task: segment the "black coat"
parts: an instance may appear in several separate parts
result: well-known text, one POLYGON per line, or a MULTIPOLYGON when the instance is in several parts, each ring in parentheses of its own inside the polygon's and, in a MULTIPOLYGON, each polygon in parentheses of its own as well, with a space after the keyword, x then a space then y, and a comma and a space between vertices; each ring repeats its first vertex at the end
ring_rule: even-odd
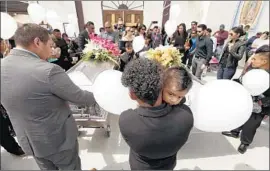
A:
POLYGON ((147 108, 141 107, 134 110, 130 109, 124 112, 120 115, 119 122, 120 132, 130 148, 129 160, 131 169, 134 170, 171 170, 175 167, 176 163, 177 153, 180 149, 186 142, 189 136, 191 130, 193 126, 193 116, 191 111, 188 106, 181 104, 176 106, 172 106, 165 104, 158 107, 147 108))
POLYGON ((84 31, 80 32, 78 39, 78 44, 79 48, 81 51, 85 48, 85 44, 89 43, 86 41, 90 39, 89 36, 89 32, 88 34, 87 30, 82 30, 84 31))

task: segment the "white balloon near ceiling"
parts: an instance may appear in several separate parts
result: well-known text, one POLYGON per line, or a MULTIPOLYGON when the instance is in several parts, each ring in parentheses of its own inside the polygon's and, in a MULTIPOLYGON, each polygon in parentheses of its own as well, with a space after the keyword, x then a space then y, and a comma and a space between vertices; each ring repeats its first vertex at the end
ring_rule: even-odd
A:
POLYGON ((171 6, 170 9, 170 19, 177 19, 178 18, 180 14, 180 9, 181 11, 180 6, 181 5, 175 4, 171 6))
POLYGON ((48 10, 46 14, 46 19, 49 24, 52 22, 59 22, 60 20, 60 18, 56 12, 52 10, 48 10))
POLYGON ((46 16, 46 10, 40 5, 36 3, 30 3, 27 9, 29 15, 31 19, 34 23, 39 24, 43 21, 45 20, 46 16))
POLYGON ((14 34, 18 27, 17 23, 16 22, 9 14, 1 12, 1 38, 3 39, 7 39, 11 38, 14 34))
POLYGON ((68 20, 69 24, 72 24, 76 25, 78 21, 77 16, 73 14, 68 14, 68 20))

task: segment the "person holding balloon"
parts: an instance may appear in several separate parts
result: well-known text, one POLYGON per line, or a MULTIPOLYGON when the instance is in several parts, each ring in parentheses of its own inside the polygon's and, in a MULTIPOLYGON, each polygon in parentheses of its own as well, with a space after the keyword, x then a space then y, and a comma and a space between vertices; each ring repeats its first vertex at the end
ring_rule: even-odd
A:
MULTIPOLYGON (((269 78, 269 74, 266 77, 268 76, 268 88, 267 90, 260 93, 258 93, 260 88, 264 86, 258 86, 255 94, 255 90, 251 91, 251 94, 256 96, 253 97, 254 104, 252 114, 249 119, 245 124, 238 128, 228 132, 222 132, 223 135, 228 136, 235 138, 238 138, 241 130, 241 143, 238 149, 238 151, 242 154, 246 152, 247 148, 252 142, 256 133, 257 128, 260 126, 263 119, 270 114, 270 99, 269 78)), ((255 71, 255 69, 264 70, 268 72, 269 73, 269 59, 270 52, 269 45, 264 45, 257 49, 252 59, 251 64, 247 69, 248 72, 244 72, 242 78, 243 76, 241 83, 242 81, 243 86, 249 89, 250 85, 247 84, 248 74, 252 75, 251 74, 251 71, 255 71)), ((261 75, 257 75, 258 78, 261 75)), ((257 81, 253 79, 255 83, 257 81)), ((259 83, 262 84, 262 82, 259 83)))
POLYGON ((122 84, 129 89, 130 98, 138 103, 139 106, 135 109, 129 109, 121 113, 119 120, 120 131, 124 139, 130 147, 129 161, 131 170, 173 170, 176 164, 177 153, 182 146, 186 143, 193 125, 193 116, 191 110, 185 105, 183 103, 182 99, 192 84, 191 78, 186 71, 180 68, 174 68, 167 70, 166 75, 167 79, 163 80, 162 76, 163 72, 160 66, 153 60, 145 58, 140 58, 130 62, 125 69, 122 76, 122 84), (169 96, 164 100, 171 104, 164 103, 162 95, 163 81, 167 83, 165 87, 170 88, 165 90, 165 96, 169 96))

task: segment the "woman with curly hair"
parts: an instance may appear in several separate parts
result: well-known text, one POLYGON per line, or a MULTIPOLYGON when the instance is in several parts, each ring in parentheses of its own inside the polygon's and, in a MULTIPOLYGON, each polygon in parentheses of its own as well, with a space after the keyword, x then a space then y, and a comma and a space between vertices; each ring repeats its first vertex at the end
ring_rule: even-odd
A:
POLYGON ((137 109, 130 109, 124 112, 120 115, 119 122, 120 131, 124 139, 130 147, 129 160, 130 166, 132 170, 173 170, 176 164, 177 153, 182 146, 186 143, 193 125, 193 118, 192 113, 188 107, 182 103, 175 105, 170 105, 166 103, 163 103, 162 93, 163 83, 163 72, 159 64, 146 58, 140 58, 130 62, 125 69, 122 76, 122 84, 129 89, 131 99, 136 100, 139 106, 137 109))

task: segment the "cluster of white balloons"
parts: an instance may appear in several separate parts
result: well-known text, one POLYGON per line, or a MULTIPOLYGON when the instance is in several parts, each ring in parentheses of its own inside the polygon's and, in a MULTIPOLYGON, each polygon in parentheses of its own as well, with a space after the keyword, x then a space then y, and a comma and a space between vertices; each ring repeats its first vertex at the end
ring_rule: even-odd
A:
MULTIPOLYGON (((200 87, 196 86, 196 90, 191 88, 192 93, 190 105, 194 118, 194 126, 198 129, 208 132, 220 132, 234 129, 241 126, 248 120, 252 113, 253 105, 252 96, 261 94, 269 88, 269 75, 266 71, 260 70, 251 70, 244 77, 243 85, 230 80, 218 80, 212 81, 200 87)), ((94 83, 93 94, 98 104, 108 112, 119 115, 124 111, 129 109, 133 109, 137 107, 137 103, 130 99, 128 89, 121 84, 121 72, 113 70, 106 70, 98 75, 94 83)))
POLYGON ((197 90, 196 91, 191 98, 191 109, 193 113, 194 119, 194 126, 199 129, 203 131, 211 132, 215 132, 228 131, 237 128, 241 126, 248 120, 252 113, 253 105, 252 96, 256 96, 260 95, 266 91, 269 87, 269 73, 264 70, 258 69, 254 69, 247 72, 243 77, 242 81, 242 85, 236 82, 229 80, 216 80, 208 83, 197 90))
MULTIPOLYGON (((47 22, 48 23, 54 28, 61 28, 63 27, 62 22, 60 18, 56 12, 52 10, 47 10, 40 5, 41 4, 34 3, 30 3, 27 9, 29 15, 31 19, 34 23, 39 24, 43 21, 47 22)), ((75 25, 77 25, 77 18, 76 16, 72 14, 68 14, 68 20, 69 24, 66 29, 67 34, 69 35, 73 35, 75 31, 75 25)))

